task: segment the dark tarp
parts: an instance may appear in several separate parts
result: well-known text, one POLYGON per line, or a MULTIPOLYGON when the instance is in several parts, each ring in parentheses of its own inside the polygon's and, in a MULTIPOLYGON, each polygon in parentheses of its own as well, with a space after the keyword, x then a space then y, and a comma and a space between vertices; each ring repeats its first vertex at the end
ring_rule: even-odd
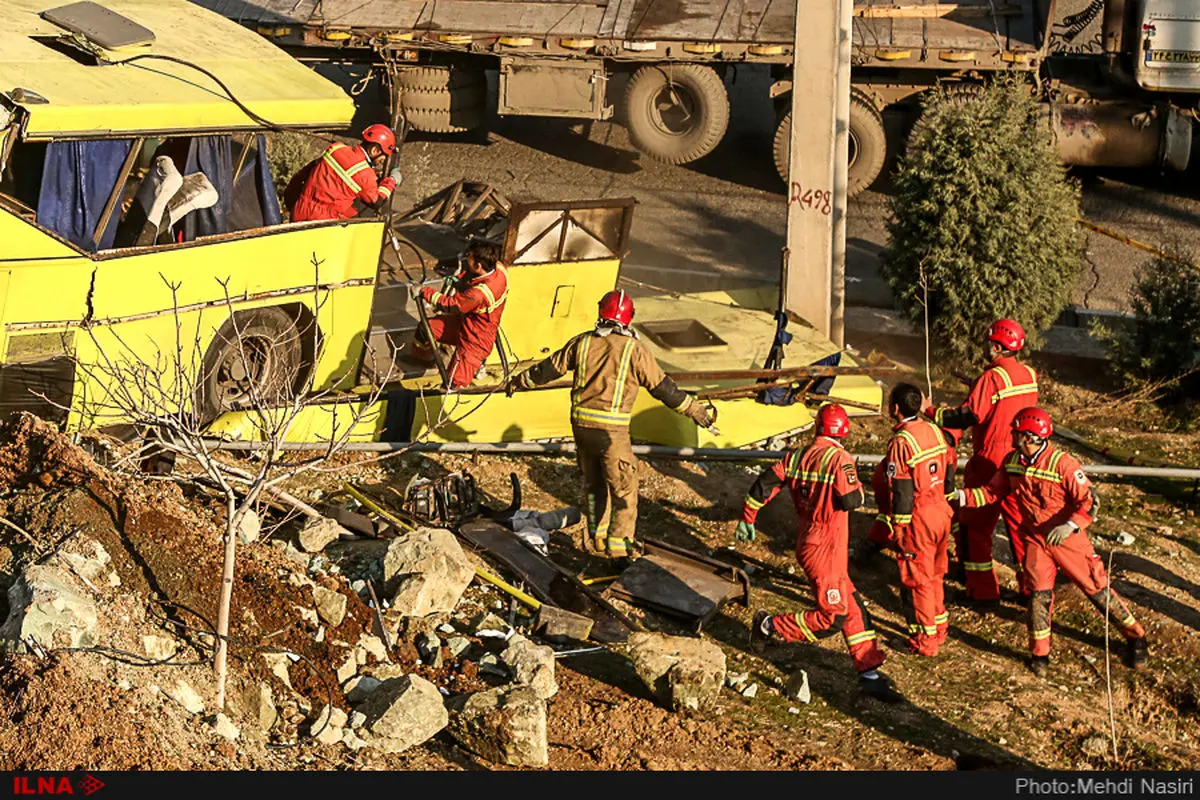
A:
MULTIPOLYGON (((89 252, 94 252, 98 249, 93 236, 132 145, 131 140, 117 140, 52 142, 47 147, 37 207, 38 223, 89 252)), ((115 209, 99 244, 99 249, 111 248, 121 210, 115 209)))
POLYGON ((184 169, 180 172, 185 176, 200 172, 204 173, 218 194, 218 201, 210 208, 193 211, 183 218, 185 241, 194 241, 197 237, 224 233, 230 230, 228 218, 233 196, 233 177, 232 144, 230 135, 193 137, 189 147, 184 169))
POLYGON ((268 159, 265 157, 266 151, 265 137, 260 134, 254 140, 251 154, 247 158, 234 183, 233 200, 229 210, 228 222, 231 230, 243 230, 281 224, 282 218, 268 159))

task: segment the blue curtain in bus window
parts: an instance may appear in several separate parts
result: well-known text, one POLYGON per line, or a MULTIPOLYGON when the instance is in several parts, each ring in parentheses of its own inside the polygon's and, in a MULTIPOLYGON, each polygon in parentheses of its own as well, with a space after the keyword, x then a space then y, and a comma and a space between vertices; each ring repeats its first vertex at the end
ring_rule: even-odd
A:
MULTIPOLYGON (((132 140, 51 142, 47 147, 37 207, 37 219, 40 224, 91 253, 98 249, 93 236, 132 145, 132 140)), ((116 208, 99 243, 99 249, 111 248, 121 210, 116 208)))
POLYGON ((229 232, 228 217, 233 195, 233 169, 231 136, 222 136, 194 137, 191 142, 183 171, 184 176, 200 172, 204 173, 218 194, 218 201, 210 208, 193 211, 183 218, 185 241, 193 241, 196 237, 229 232))
POLYGON ((260 196, 264 225, 278 225, 283 221, 274 182, 267 153, 267 144, 264 135, 260 134, 257 138, 256 168, 257 176, 257 187, 260 196))

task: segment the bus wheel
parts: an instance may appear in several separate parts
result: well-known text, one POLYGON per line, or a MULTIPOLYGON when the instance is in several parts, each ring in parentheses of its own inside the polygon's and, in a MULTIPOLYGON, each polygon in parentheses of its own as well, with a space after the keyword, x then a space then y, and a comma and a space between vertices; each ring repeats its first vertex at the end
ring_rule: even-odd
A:
POLYGON ((647 65, 633 74, 626 89, 625 101, 629 132, 634 145, 642 152, 656 159, 673 164, 689 163, 709 154, 722 139, 728 126, 730 111, 729 101, 722 79, 713 68, 699 64, 647 65))
POLYGON ((252 408, 256 404, 270 404, 290 399, 299 385, 303 370, 303 351, 300 332, 294 318, 279 308, 261 308, 236 313, 223 324, 205 353, 199 378, 197 411, 201 420, 208 423, 224 412, 238 408, 252 408))
MULTIPOLYGON (((887 155, 887 137, 880 112, 868 101, 857 94, 852 94, 850 109, 849 164, 847 193, 849 197, 854 197, 872 185, 882 171, 887 155)), ((789 149, 791 133, 791 114, 790 109, 782 116, 775 133, 773 153, 775 166, 785 184, 789 178, 789 149)))

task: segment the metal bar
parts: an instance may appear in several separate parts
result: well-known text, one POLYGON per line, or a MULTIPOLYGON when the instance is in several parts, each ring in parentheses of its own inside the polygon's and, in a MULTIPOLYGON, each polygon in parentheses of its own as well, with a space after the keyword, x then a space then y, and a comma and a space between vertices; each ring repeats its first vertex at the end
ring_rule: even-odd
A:
MULTIPOLYGON (((123 163, 117 180, 104 208, 96 229, 92 237, 94 245, 98 246, 124 191, 129 176, 139 156, 145 139, 137 138, 132 141, 131 148, 123 163)), ((150 220, 155 224, 156 228, 160 220, 150 220)))
POLYGON ((849 148, 849 128, 851 81, 851 61, 853 14, 853 0, 837 0, 837 38, 834 99, 835 108, 833 172, 832 235, 831 254, 829 338, 839 348, 844 347, 845 289, 849 148))
MULTIPOLYGON (((343 452, 387 453, 407 451, 417 453, 473 453, 503 455, 575 456, 575 446, 573 442, 551 443, 522 442, 484 443, 453 442, 350 442, 340 447, 343 452)), ((658 445, 632 445, 634 454, 654 459, 672 459, 706 461, 776 461, 789 454, 788 450, 674 447, 658 445)), ((1085 473, 1095 475, 1178 478, 1200 480, 1200 468, 1162 468, 1087 464, 1082 467, 1085 473)), ((328 443, 287 442, 277 443, 205 440, 206 447, 213 450, 258 451, 273 447, 283 451, 314 451, 328 448, 328 443)), ((859 467, 876 466, 885 456, 873 454, 851 454, 859 467)), ((958 458, 958 467, 965 467, 967 458, 958 458)))

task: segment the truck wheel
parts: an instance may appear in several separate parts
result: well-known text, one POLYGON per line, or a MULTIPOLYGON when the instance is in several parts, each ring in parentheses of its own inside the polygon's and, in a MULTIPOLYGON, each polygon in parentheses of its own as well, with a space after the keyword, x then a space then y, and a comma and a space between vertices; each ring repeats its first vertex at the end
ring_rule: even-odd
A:
POLYGON ((397 81, 404 90, 427 91, 444 91, 473 86, 486 85, 486 77, 482 70, 456 66, 418 67, 402 70, 397 73, 397 81))
POLYGON ((197 411, 201 421, 208 422, 239 404, 249 405, 255 397, 265 402, 272 402, 289 397, 298 389, 303 370, 301 334, 294 319, 283 310, 276 308, 261 308, 236 313, 222 325, 204 355, 198 389, 197 411))
POLYGON ((634 145, 642 152, 656 159, 673 164, 689 163, 709 154, 721 140, 728 126, 730 106, 722 79, 712 67, 696 64, 642 66, 630 79, 625 94, 625 101, 629 132, 634 145))
POLYGON ((485 76, 482 70, 454 66, 450 67, 420 67, 400 72, 397 79, 402 89, 400 103, 406 122, 417 130, 432 133, 460 133, 473 130, 482 126, 485 115, 487 86, 485 76))
MULTIPOLYGON (((849 167, 847 179, 847 197, 854 197, 869 187, 879 176, 887 157, 887 137, 880 112, 867 100, 857 95, 852 95, 850 107, 849 167)), ((779 123, 774 137, 773 150, 774 161, 780 177, 787 183, 789 172, 789 149, 791 133, 791 110, 784 114, 779 123)))

